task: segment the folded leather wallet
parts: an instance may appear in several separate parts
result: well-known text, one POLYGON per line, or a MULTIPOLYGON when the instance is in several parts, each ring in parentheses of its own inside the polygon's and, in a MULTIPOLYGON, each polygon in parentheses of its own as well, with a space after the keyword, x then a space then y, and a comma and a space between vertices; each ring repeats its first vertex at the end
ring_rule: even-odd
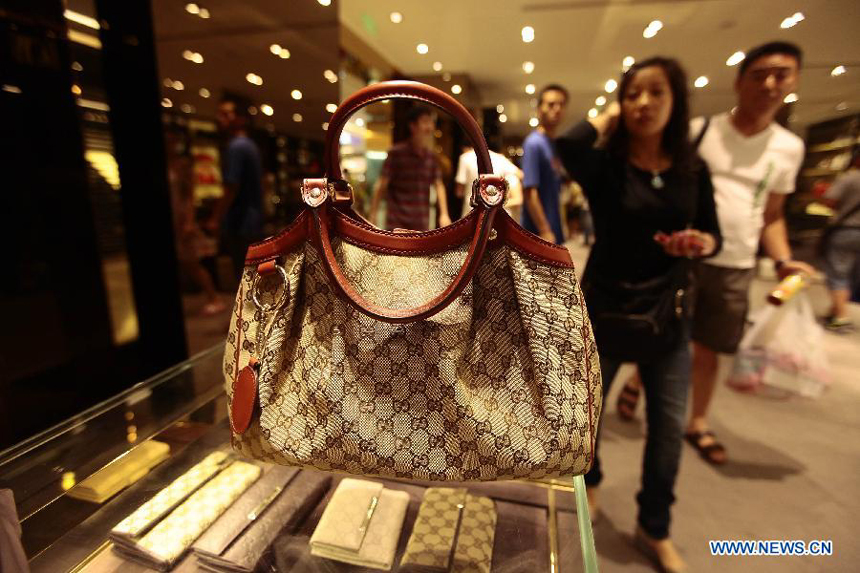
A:
POLYGON ((340 483, 324 511, 310 541, 311 555, 360 566, 383 570, 391 570, 410 496, 406 492, 386 489, 381 483, 345 478, 340 483))
POLYGON ((169 456, 170 448, 166 443, 150 440, 139 445, 130 451, 111 462, 106 466, 73 487, 67 493, 70 497, 101 504, 120 491, 131 485, 143 477, 154 467, 169 456))
POLYGON ((311 471, 302 471, 295 475, 295 468, 274 468, 270 473, 290 471, 296 476, 286 485, 277 485, 284 483, 284 475, 279 473, 271 480, 261 479, 252 495, 251 491, 239 501, 194 544, 193 551, 197 555, 199 566, 210 571, 248 573, 254 571, 261 558, 279 534, 285 530, 291 530, 301 523, 328 491, 331 481, 331 476, 311 471))
POLYGON ((115 542, 115 550, 124 555, 157 569, 167 570, 216 519, 244 492, 258 479, 262 470, 258 465, 235 461, 190 496, 179 506, 141 538, 135 542, 124 539, 115 542))
POLYGON ((493 501, 488 497, 470 495, 465 488, 433 488, 426 489, 425 494, 401 563, 401 570, 416 573, 490 573, 495 529, 497 517, 493 501))
POLYGON ((210 454, 200 462, 195 465, 128 516, 112 529, 109 535, 110 539, 118 543, 131 543, 177 506, 196 490, 210 479, 223 468, 228 460, 228 454, 218 451, 210 454))

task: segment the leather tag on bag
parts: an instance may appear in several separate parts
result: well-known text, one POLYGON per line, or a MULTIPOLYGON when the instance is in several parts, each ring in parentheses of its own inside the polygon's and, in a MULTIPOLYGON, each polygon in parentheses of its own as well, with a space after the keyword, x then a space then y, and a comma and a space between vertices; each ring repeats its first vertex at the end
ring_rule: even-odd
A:
POLYGON ((254 410, 257 397, 257 370, 255 361, 252 360, 252 363, 241 369, 236 380, 231 406, 231 411, 230 422, 233 433, 238 434, 244 433, 248 428, 250 424, 254 410))

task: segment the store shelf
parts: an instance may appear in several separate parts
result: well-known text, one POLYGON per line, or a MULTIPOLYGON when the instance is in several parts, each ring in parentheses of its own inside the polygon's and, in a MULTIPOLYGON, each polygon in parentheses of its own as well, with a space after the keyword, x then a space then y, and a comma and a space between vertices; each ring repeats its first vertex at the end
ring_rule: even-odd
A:
POLYGON ((813 168, 805 169, 801 174, 802 176, 809 177, 814 177, 835 176, 844 171, 841 169, 835 169, 813 168))

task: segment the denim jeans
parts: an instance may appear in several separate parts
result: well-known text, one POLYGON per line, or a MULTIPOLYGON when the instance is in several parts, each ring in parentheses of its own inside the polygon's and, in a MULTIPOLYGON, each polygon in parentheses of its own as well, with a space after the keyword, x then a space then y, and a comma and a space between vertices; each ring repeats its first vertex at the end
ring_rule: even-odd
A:
MULTIPOLYGON (((684 427, 686 420, 687 399, 691 376, 691 357, 689 345, 689 323, 683 330, 683 336, 674 350, 647 363, 637 364, 645 393, 647 429, 641 488, 636 497, 639 506, 638 523, 649 536, 656 539, 663 539, 669 536, 670 507, 675 500, 674 487, 679 466, 684 427)), ((604 398, 608 395, 610 386, 622 363, 600 356, 604 398)), ((591 469, 585 476, 586 485, 598 485, 603 477, 599 455, 599 445, 602 423, 599 423, 594 462, 591 469)))

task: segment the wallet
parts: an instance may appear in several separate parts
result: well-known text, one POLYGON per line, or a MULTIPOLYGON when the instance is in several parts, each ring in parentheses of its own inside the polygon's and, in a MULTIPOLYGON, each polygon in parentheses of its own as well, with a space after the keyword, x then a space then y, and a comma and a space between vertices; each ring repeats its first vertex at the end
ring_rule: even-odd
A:
POLYGON ((299 471, 294 468, 278 468, 273 469, 239 500, 194 543, 192 549, 197 557, 199 566, 209 571, 247 573, 254 571, 263 555, 282 531, 291 530, 298 526, 317 505, 328 491, 331 481, 330 476, 310 471, 299 471))
POLYGON ((70 497, 100 504, 107 500, 120 491, 133 484, 147 474, 150 470, 168 457, 170 449, 168 445, 154 440, 150 440, 143 443, 116 459, 100 470, 79 483, 67 492, 70 497))
POLYGON ((310 541, 311 555, 360 566, 383 570, 391 570, 410 496, 406 492, 387 489, 380 483, 348 478, 341 481, 324 511, 310 541))
POLYGON ((133 542, 125 538, 115 541, 114 549, 119 553, 136 561, 160 570, 167 570, 218 517, 258 479, 262 471, 257 465, 239 461, 235 461, 191 495, 180 505, 142 537, 133 542))

